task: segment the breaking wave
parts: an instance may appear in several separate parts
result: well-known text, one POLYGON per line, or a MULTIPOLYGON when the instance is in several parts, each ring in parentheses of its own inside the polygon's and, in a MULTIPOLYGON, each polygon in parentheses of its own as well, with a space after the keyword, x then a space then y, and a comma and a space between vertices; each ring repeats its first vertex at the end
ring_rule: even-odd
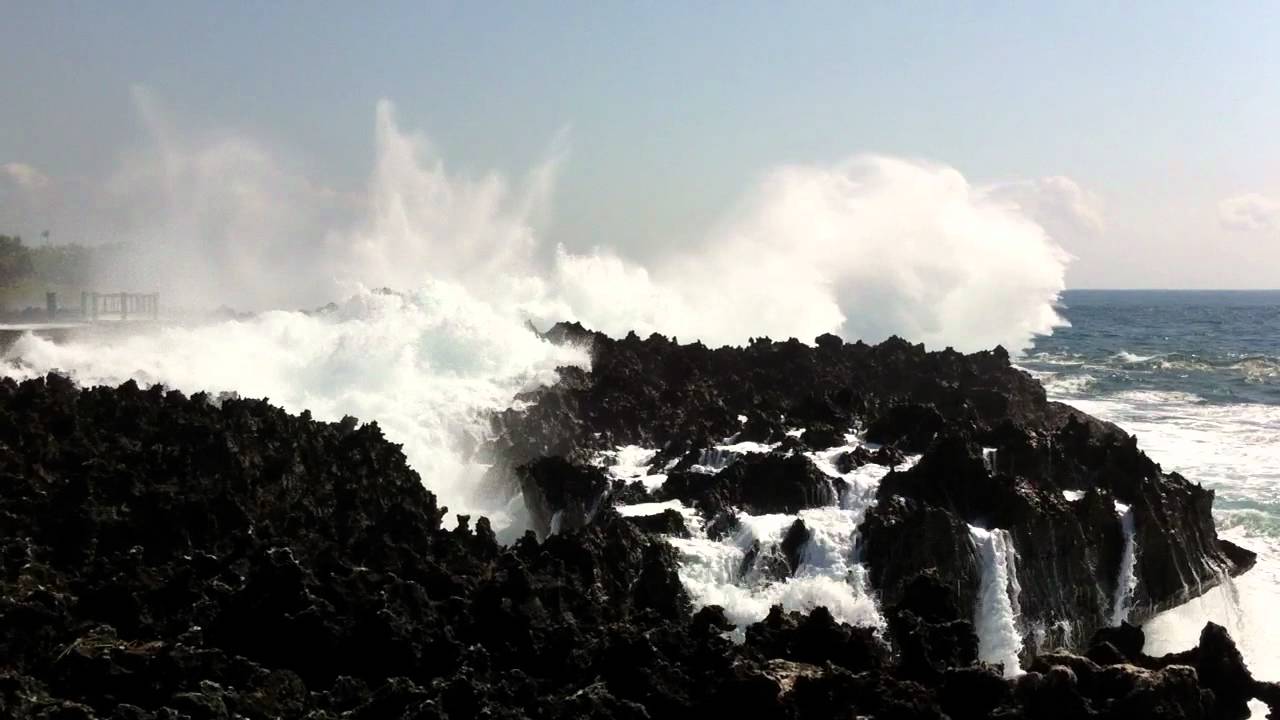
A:
POLYGON ((640 266, 618 249, 577 250, 547 242, 553 185, 564 154, 561 144, 518 182, 496 172, 474 177, 450 173, 424 136, 401 129, 389 102, 377 105, 374 168, 365 192, 342 192, 315 182, 250 137, 181 133, 143 90, 137 104, 155 143, 124 156, 124 165, 102 184, 110 190, 91 207, 113 207, 112 229, 142 242, 126 267, 100 268, 116 283, 158 282, 167 306, 186 308, 144 332, 98 333, 59 343, 27 335, 5 353, 6 372, 23 377, 61 369, 85 384, 118 383, 131 378, 187 390, 234 391, 331 420, 350 414, 379 424, 447 505, 457 510, 509 517, 508 497, 482 497, 470 451, 484 431, 484 412, 509 406, 519 390, 553 379, 556 366, 588 362, 580 351, 548 345, 526 326, 572 319, 613 334, 654 331, 711 344, 740 343, 759 335, 809 340, 826 331, 874 342, 893 333, 932 345, 971 350, 1002 344, 1014 351, 1063 322, 1054 309, 1068 258, 1022 206, 940 164, 866 155, 829 165, 791 165, 770 170, 699 242, 640 266), (195 310, 226 302, 258 313, 234 319, 210 319, 195 310), (341 304, 323 313, 281 309, 317 306, 338 298, 341 304))
POLYGON ((489 496, 479 480, 485 468, 471 462, 471 452, 489 428, 483 410, 507 407, 517 392, 555 381, 557 366, 590 364, 583 350, 549 344, 457 285, 430 283, 413 293, 359 292, 341 305, 320 313, 270 311, 244 319, 193 325, 163 325, 144 332, 118 332, 62 344, 31 334, 23 335, 8 351, 7 374, 25 378, 51 371, 64 371, 83 385, 116 384, 131 378, 144 383, 159 383, 188 392, 230 392, 266 399, 293 412, 309 411, 319 420, 337 421, 347 415, 378 423, 390 440, 402 444, 409 463, 454 512, 489 514, 497 527, 521 526, 524 509, 506 496, 489 496))

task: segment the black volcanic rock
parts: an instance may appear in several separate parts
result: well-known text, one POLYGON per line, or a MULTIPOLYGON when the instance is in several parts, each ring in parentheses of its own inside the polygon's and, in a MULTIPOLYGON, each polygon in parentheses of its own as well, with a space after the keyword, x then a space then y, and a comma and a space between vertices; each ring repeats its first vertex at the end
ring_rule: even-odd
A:
POLYGON ((891 405, 888 411, 878 416, 866 430, 866 439, 870 442, 898 447, 909 452, 923 452, 946 425, 946 421, 932 405, 912 404, 891 405))
POLYGON ((1107 644, 1127 662, 1139 662, 1145 643, 1145 633, 1141 628, 1123 621, 1119 626, 1101 628, 1095 633, 1091 642, 1092 647, 1107 644))
POLYGON ((543 537, 553 530, 570 530, 584 527, 603 503, 611 485, 603 472, 596 467, 575 465, 558 456, 539 459, 517 468, 522 495, 536 532, 543 537))
POLYGON ((891 446, 882 446, 873 451, 862 445, 858 445, 855 449, 843 452, 836 456, 834 463, 837 470, 842 473, 848 473, 859 467, 869 464, 876 464, 892 468, 905 463, 905 458, 902 452, 891 446))
POLYGON ((796 519, 788 529, 781 543, 780 548, 787 560, 792 576, 798 570, 804 557, 804 552, 806 547, 812 539, 812 533, 801 519, 796 519))
POLYGON ((964 421, 987 433, 1008 420, 1037 429, 1055 426, 1074 411, 1064 407, 1049 412, 1042 386, 1027 374, 1012 368, 1004 352, 983 352, 965 355, 953 352, 926 353, 923 348, 894 337, 878 345, 835 343, 828 337, 820 350, 793 340, 782 342, 756 338, 745 348, 709 348, 699 343, 681 345, 658 334, 644 340, 632 335, 617 341, 574 325, 557 325, 543 336, 591 348, 591 373, 572 368, 561 369, 561 382, 522 397, 532 405, 496 415, 493 421, 493 458, 513 468, 543 455, 569 455, 578 448, 609 449, 622 443, 662 448, 668 457, 706 445, 707 438, 780 442, 787 428, 872 426, 898 427, 899 405, 916 404, 916 415, 936 414, 948 422, 964 421))
POLYGON ((869 461, 895 469, 882 483, 860 529, 860 551, 873 585, 887 605, 894 605, 905 581, 931 567, 955 590, 961 609, 971 617, 979 572, 967 525, 1006 531, 1018 558, 1019 602, 1026 631, 1026 655, 1087 639, 1112 620, 1126 538, 1117 503, 1131 508, 1137 548, 1136 589, 1125 605, 1135 623, 1217 585, 1222 570, 1238 575, 1255 562, 1251 552, 1218 539, 1211 519, 1213 492, 1158 468, 1120 428, 1048 399, 1037 382, 1012 366, 1004 350, 964 355, 953 351, 929 352, 894 337, 875 347, 823 337, 816 347, 757 338, 744 348, 708 348, 700 344, 681 345, 662 336, 618 340, 566 326, 567 337, 592 349, 592 372, 567 371, 561 384, 528 395, 529 410, 497 415, 498 439, 491 448, 498 466, 521 464, 530 448, 554 448, 566 458, 627 443, 662 448, 663 458, 680 459, 656 495, 698 506, 718 538, 735 512, 787 512, 836 502, 846 488, 809 467, 802 452, 836 443, 837 429, 862 427, 877 451, 859 448, 832 458, 838 471, 848 472, 869 461), (748 440, 779 444, 775 456, 747 456, 714 476, 687 472, 713 444, 748 440), (904 451, 922 455, 914 468, 899 454, 904 451), (1063 490, 1083 493, 1081 501, 1067 502, 1063 490), (799 440, 784 433, 802 428, 799 440))
MULTIPOLYGON (((931 353, 895 338, 875 347, 823 337, 819 347, 759 340, 742 349, 682 345, 663 337, 611 339, 578 326, 560 325, 544 336, 591 349, 593 369, 561 368, 559 384, 524 395, 525 409, 493 416, 492 482, 520 482, 543 540, 533 533, 504 548, 484 517, 443 524, 446 512, 374 424, 316 422, 258 401, 194 396, 134 385, 83 390, 57 376, 0 387, 0 717, 95 718, 521 718, 894 717, 1235 717, 1249 697, 1277 700, 1275 685, 1253 681, 1225 631, 1209 625, 1195 650, 1152 659, 1124 632, 1102 633, 1088 658, 1029 646, 1026 676, 1009 682, 978 662, 973 610, 981 569, 967 526, 999 517, 1018 551, 1023 618, 1056 623, 1066 608, 1097 627, 1114 591, 1123 534, 1113 501, 1132 506, 1140 551, 1135 620, 1192 592, 1172 579, 1178 569, 1200 589, 1217 581, 1209 568, 1241 571, 1253 556, 1217 540, 1209 514, 1213 494, 1157 467, 1118 429, 1055 403, 1003 353, 931 353), (622 518, 609 504, 651 498, 631 487, 614 487, 590 461, 592 453, 626 443, 661 448, 663 463, 745 433, 780 444, 791 428, 876 428, 900 448, 924 454, 916 467, 891 474, 858 530, 857 547, 888 623, 883 634, 836 622, 829 611, 777 612, 742 629, 742 646, 721 635, 732 628, 723 610, 692 607, 679 578, 677 551, 660 536, 677 528, 673 515, 622 518), (1063 500, 1063 488, 1086 493, 1079 503, 1063 500)), ((835 503, 842 490, 790 442, 788 452, 743 457, 713 476, 675 471, 658 494, 698 504, 712 539, 734 531, 737 512, 786 512, 835 503)), ((756 551, 778 559, 780 580, 799 566, 811 529, 794 521, 782 542, 756 551)))
POLYGON ((764 620, 746 627, 746 644, 760 651, 767 657, 778 658, 819 665, 830 662, 854 672, 878 670, 888 663, 887 648, 876 638, 873 629, 855 627, 836 622, 828 610, 820 607, 806 616, 796 612, 786 613, 780 606, 774 605, 764 620))
POLYGON ((954 516, 941 509, 896 496, 883 499, 869 510, 861 527, 863 555, 866 559, 869 577, 873 585, 881 590, 882 603, 895 606, 903 599, 908 583, 925 571, 934 570, 937 581, 946 587, 951 597, 960 599, 960 617, 972 619, 975 606, 974 602, 981 574, 978 558, 966 525, 954 516))
POLYGON ((800 437, 801 442, 809 449, 820 450, 841 446, 845 444, 844 432, 828 424, 816 424, 805 429, 800 437))
POLYGON ((669 535, 686 538, 690 536, 683 517, 678 511, 668 508, 659 513, 648 515, 632 516, 625 518, 629 522, 645 532, 663 535, 669 535))
POLYGON ((834 504, 838 496, 835 484, 804 455, 770 453, 745 455, 714 475, 692 472, 672 473, 657 493, 664 498, 678 499, 687 504, 697 506, 707 517, 734 507, 750 514, 785 513, 793 514, 802 509, 834 504))

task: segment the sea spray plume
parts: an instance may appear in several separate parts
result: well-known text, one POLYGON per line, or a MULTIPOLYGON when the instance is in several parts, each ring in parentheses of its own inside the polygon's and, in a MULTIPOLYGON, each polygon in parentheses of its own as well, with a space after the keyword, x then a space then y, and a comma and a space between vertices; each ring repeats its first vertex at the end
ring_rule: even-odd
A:
POLYGON ((476 178, 450 173, 423 134, 402 130, 390 101, 380 101, 375 114, 376 161, 365 191, 338 190, 310 180, 297 165, 241 132, 181 131, 150 93, 136 88, 134 98, 151 144, 129 155, 90 205, 117 237, 136 242, 139 253, 103 271, 102 287, 145 287, 165 293, 167 307, 231 304, 244 309, 315 306, 349 294, 357 285, 411 290, 431 278, 456 282, 523 317, 549 322, 570 317, 614 334, 656 331, 718 345, 762 335, 808 338, 827 332, 873 341, 895 334, 931 345, 973 350, 1000 344, 1015 350, 1061 323, 1052 305, 1062 286, 1067 257, 1036 221, 1038 206, 1027 197, 1058 183, 1029 183, 1013 198, 1005 185, 980 188, 947 166, 880 156, 860 156, 832 165, 789 165, 771 170, 696 246, 659 256, 645 268, 627 261, 625 249, 603 248, 590 252, 559 249, 543 241, 555 178, 565 152, 563 135, 520 183, 494 171, 476 178))
POLYGON ((477 179, 449 174, 424 135, 400 129, 391 102, 379 101, 376 112, 376 165, 368 187, 368 217, 348 242, 352 254, 338 271, 366 285, 412 289, 428 278, 449 279, 494 293, 538 274, 532 262, 539 247, 537 227, 547 219, 557 170, 564 155, 563 132, 553 143, 546 159, 530 171, 525 181, 513 187, 505 176, 493 171, 477 179))
POLYGON ((334 420, 346 414, 380 422, 430 484, 453 509, 502 513, 504 498, 477 498, 467 436, 481 432, 480 414, 507 406, 528 382, 548 379, 556 365, 586 363, 580 352, 549 347, 525 328, 525 321, 575 318, 613 333, 659 331, 714 344, 739 343, 761 334, 810 338, 829 330, 871 340, 892 333, 934 344, 973 348, 1003 343, 1014 349, 1057 322, 1050 301, 1061 287, 1064 258, 1039 227, 1009 203, 992 200, 949 168, 877 157, 858 158, 832 167, 792 166, 773 171, 698 245, 641 268, 608 249, 585 255, 561 248, 552 258, 541 258, 540 226, 545 220, 560 149, 516 185, 493 172, 476 181, 449 173, 421 136, 401 131, 389 102, 377 110, 377 160, 366 194, 328 190, 243 133, 193 134, 178 131, 143 91, 137 101, 155 144, 124 164, 93 208, 108 207, 145 251, 128 268, 136 282, 157 282, 167 305, 233 303, 243 308, 306 307, 353 295, 337 313, 319 316, 276 311, 239 321, 161 328, 151 334, 59 346, 30 337, 12 348, 23 373, 65 369, 87 384, 137 377, 189 390, 235 390, 334 420), (391 286, 405 295, 371 293, 363 287, 391 286))
POLYGON ((631 329, 653 329, 717 345, 743 342, 750 336, 812 337, 827 331, 872 342, 896 334, 934 346, 974 350, 1002 344, 1011 349, 1027 348, 1035 334, 1048 333, 1063 323, 1052 305, 1063 288, 1067 255, 1015 204, 992 196, 949 167, 878 156, 861 156, 833 166, 787 166, 771 172, 699 247, 661 259, 649 270, 633 267, 603 251, 592 255, 558 254, 555 285, 570 312, 585 322, 617 335, 631 329))
POLYGON ((140 86, 133 88, 133 102, 147 141, 123 153, 118 166, 87 204, 88 237, 127 242, 130 253, 106 259, 95 271, 95 290, 160 290, 167 308, 205 309, 228 303, 244 309, 316 305, 336 298, 327 238, 360 212, 357 199, 309 180, 299 167, 274 149, 242 132, 182 128, 152 93, 140 86))
POLYGON ((168 307, 206 309, 225 304, 249 310, 315 306, 347 296, 362 286, 413 290, 431 279, 454 281, 484 295, 518 292, 524 301, 543 292, 532 258, 538 248, 537 228, 549 216, 549 200, 565 142, 558 137, 543 160, 519 184, 494 171, 475 179, 449 172, 424 136, 400 129, 391 102, 379 101, 375 115, 375 164, 364 190, 340 190, 309 179, 297 162, 243 132, 184 129, 147 89, 136 87, 133 99, 147 142, 121 156, 121 163, 86 205, 98 226, 92 236, 128 241, 132 250, 126 257, 96 268, 96 285, 102 290, 133 289, 160 290, 168 307))

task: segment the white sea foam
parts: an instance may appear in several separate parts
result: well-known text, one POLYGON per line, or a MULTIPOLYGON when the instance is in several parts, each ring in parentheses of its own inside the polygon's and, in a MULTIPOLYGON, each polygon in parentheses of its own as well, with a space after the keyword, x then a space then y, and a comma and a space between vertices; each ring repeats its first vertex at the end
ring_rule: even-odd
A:
POLYGON ((1157 355, 1140 355, 1123 350, 1112 356, 1112 358, 1126 364, 1134 364, 1143 363, 1154 359, 1161 356, 1157 355))
POLYGON ((1082 395, 1098 384, 1096 378, 1089 374, 1078 374, 1046 373, 1040 379, 1042 384, 1048 393, 1067 395, 1082 395))
POLYGON ((752 441, 743 441, 719 444, 703 450, 697 462, 690 466, 690 471, 708 474, 713 474, 727 467, 742 456, 756 454, 766 454, 778 447, 778 443, 769 444, 752 441))
POLYGON ((244 396, 265 398, 293 412, 308 410, 318 419, 337 420, 349 414, 366 421, 376 420, 391 441, 403 444, 407 460, 452 511, 489 514, 498 527, 520 524, 507 495, 486 495, 478 481, 485 467, 474 464, 469 451, 488 429, 482 412, 507 406, 517 392, 556 380, 556 366, 590 363, 583 350, 550 344, 457 285, 436 282, 408 295, 360 292, 331 313, 268 312, 250 318, 191 326, 165 326, 143 334, 112 334, 89 341, 58 343, 32 335, 22 336, 7 353, 9 375, 30 376, 53 370, 65 370, 83 385, 117 384, 129 378, 162 383, 184 391, 235 391, 244 396))
POLYGON ((649 490, 657 490, 668 478, 665 473, 651 473, 651 464, 657 453, 657 449, 648 449, 632 445, 598 453, 593 461, 598 465, 604 467, 611 478, 630 482, 639 482, 649 490))
POLYGON ((1018 598, 1021 591, 1017 576, 1016 553, 1007 532, 1001 529, 991 530, 970 526, 970 534, 981 564, 982 574, 974 625, 979 638, 979 656, 983 661, 1002 664, 1007 678, 1021 673, 1018 656, 1022 648, 1022 635, 1019 628, 1020 614, 1018 598))
POLYGON ((866 582, 865 571, 854 559, 855 512, 834 507, 803 510, 797 515, 740 516, 741 525, 738 531, 722 541, 712 541, 699 531, 691 539, 669 538, 681 555, 679 576, 697 606, 716 604, 724 607, 729 620, 739 627, 739 634, 748 624, 764 619, 772 605, 779 604, 788 610, 808 611, 819 606, 826 606, 838 621, 881 628, 884 621, 866 582), (774 551, 796 519, 803 520, 813 536, 803 552, 800 566, 793 577, 777 580, 764 578, 750 568, 744 573, 742 566, 747 552, 757 543, 762 552, 774 551))
MULTIPOLYGON (((772 605, 779 604, 788 610, 806 611, 825 605, 838 621, 879 628, 885 624, 867 580, 865 568, 859 563, 857 529, 875 498, 875 489, 889 469, 872 463, 843 474, 834 466, 836 456, 857 446, 853 444, 807 454, 826 475, 843 480, 849 488, 834 506, 806 509, 796 514, 739 515, 739 528, 719 541, 707 537, 701 518, 690 508, 674 503, 650 503, 619 508, 625 514, 654 514, 672 506, 684 512, 690 538, 668 538, 681 555, 679 575, 696 606, 721 605, 730 621, 739 627, 735 636, 741 641, 745 625, 764 619, 772 605), (742 567, 749 551, 754 547, 763 555, 780 553, 779 545, 796 519, 802 520, 812 536, 801 552, 800 562, 791 578, 776 579, 760 574, 758 567, 742 567)), ((918 462, 918 456, 907 457, 904 466, 918 462)), ((765 449, 769 446, 751 445, 751 450, 765 449)))

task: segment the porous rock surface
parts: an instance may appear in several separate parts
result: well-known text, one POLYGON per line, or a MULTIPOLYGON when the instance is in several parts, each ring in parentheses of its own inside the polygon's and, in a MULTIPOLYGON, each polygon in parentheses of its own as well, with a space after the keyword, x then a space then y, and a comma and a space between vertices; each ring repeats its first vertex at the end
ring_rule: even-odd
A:
POLYGON ((872 461, 896 468, 904 453, 921 454, 919 463, 886 476, 860 530, 861 554, 884 605, 894 605, 913 576, 933 568, 957 595, 961 614, 972 618, 981 569, 966 526, 1008 530, 1019 560, 1023 633, 1029 645, 1078 647, 1111 621, 1126 538, 1116 503, 1133 508, 1138 583, 1127 616, 1135 622, 1180 604, 1253 566, 1254 554, 1217 537, 1211 514, 1214 492, 1157 466, 1122 429, 1047 398, 1040 382, 1013 366, 1003 348, 965 355, 949 349, 934 353, 895 337, 873 346, 825 335, 807 344, 755 339, 742 348, 682 344, 659 335, 616 339, 562 322, 543 335, 549 340, 579 344, 591 350, 591 369, 563 368, 559 384, 524 395, 528 407, 495 415, 492 449, 498 472, 553 456, 582 466, 594 451, 630 444, 661 449, 655 464, 679 459, 655 496, 696 506, 707 518, 728 517, 736 510, 751 513, 795 513, 799 508, 827 505, 843 490, 840 481, 829 483, 801 451, 841 446, 845 432, 858 429, 878 450, 855 449, 835 459, 845 471, 872 461), (691 458, 727 440, 778 444, 772 455, 748 455, 713 475, 684 471, 691 458), (1069 501, 1063 491, 1082 493, 1080 500, 1069 501))
MULTIPOLYGON (((592 372, 565 370, 563 382, 532 397, 528 414, 496 417, 503 461, 557 520, 559 532, 501 547, 484 518, 442 527, 445 511, 374 424, 316 422, 255 400, 184 395, 156 387, 78 388, 62 377, 0 384, 0 718, 702 718, 1237 717, 1247 698, 1274 699, 1275 686, 1253 681, 1225 630, 1207 625, 1198 648, 1176 656, 1146 657, 1136 627, 1102 630, 1084 655, 1042 652, 1016 681, 979 662, 962 567, 972 559, 919 552, 868 560, 878 576, 888 628, 883 635, 836 622, 823 607, 804 614, 775 609, 734 644, 721 608, 692 608, 677 575, 676 554, 662 538, 677 527, 674 517, 650 527, 588 500, 600 478, 582 473, 584 452, 611 444, 653 442, 674 458, 744 427, 774 441, 787 423, 825 424, 837 434, 860 420, 902 451, 972 458, 974 443, 1002 448, 995 480, 961 475, 963 482, 1008 486, 990 506, 1026 532, 1082 526, 1098 509, 1076 509, 1051 494, 1061 486, 1123 495, 1138 511, 1144 543, 1151 534, 1148 603, 1173 602, 1156 570, 1174 561, 1183 576, 1209 561, 1248 564, 1248 551, 1226 551, 1202 520, 1212 495, 1153 467, 1113 428, 1046 403, 1036 384, 1010 368, 1001 353, 928 355, 899 341, 872 348, 820 338, 819 347, 763 342, 728 353, 658 339, 611 341, 560 325, 557 337, 597 344, 592 372), (1166 532, 1199 532, 1199 544, 1182 554, 1154 539, 1157 524, 1166 532), (1077 440, 1066 448, 1041 444, 1047 433, 1077 440), (1054 469, 1031 482, 1025 474, 1053 459, 1054 469)), ((968 500, 938 492, 945 476, 924 461, 886 486, 900 489, 877 504, 882 543, 898 531, 963 531, 968 500)), ((801 487, 753 500, 809 503, 802 464, 773 476, 801 487)), ((729 506, 745 498, 729 475, 706 497, 729 506)), ((795 544, 808 533, 793 525, 795 544)))

